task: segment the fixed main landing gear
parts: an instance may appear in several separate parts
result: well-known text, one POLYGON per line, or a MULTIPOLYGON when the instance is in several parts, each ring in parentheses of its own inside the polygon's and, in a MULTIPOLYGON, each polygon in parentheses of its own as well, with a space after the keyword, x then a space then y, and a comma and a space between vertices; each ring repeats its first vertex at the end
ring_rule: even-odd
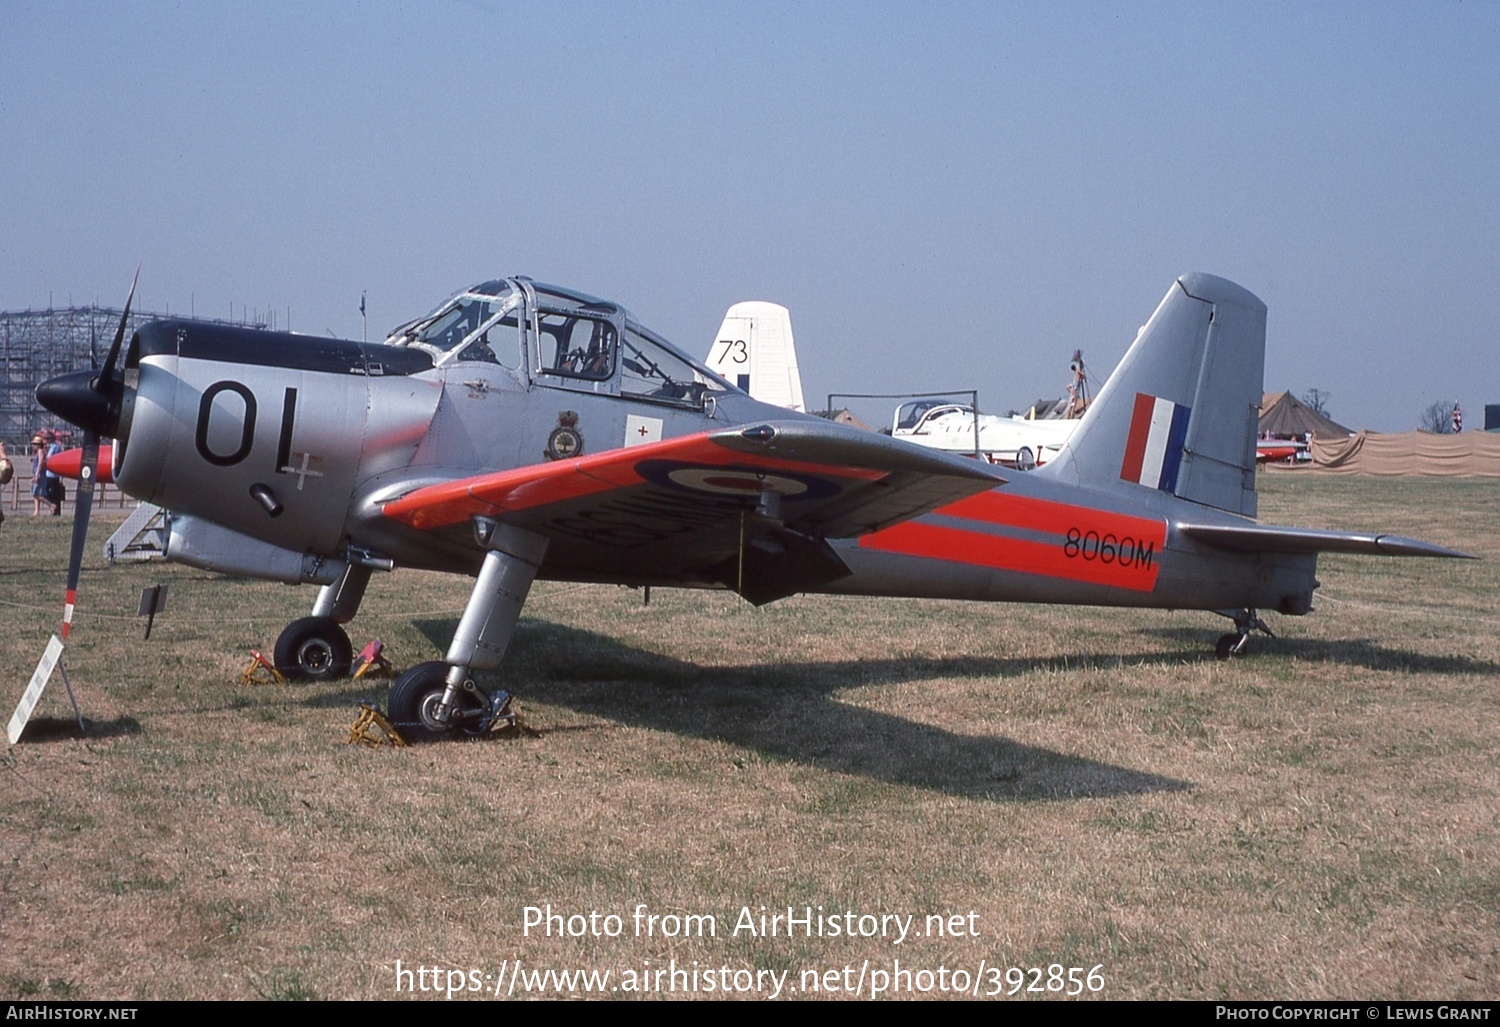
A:
POLYGON ((1222 635, 1217 642, 1215 651, 1218 659, 1226 660, 1233 656, 1243 654, 1246 649, 1250 632, 1258 630, 1270 637, 1275 637, 1268 625, 1258 617, 1252 608, 1238 611, 1221 610, 1216 612, 1233 620, 1236 628, 1235 632, 1222 635))
POLYGON ((498 668, 513 634, 523 605, 548 546, 546 537, 478 516, 474 520, 476 540, 488 551, 444 661, 418 664, 397 679, 388 696, 388 719, 408 741, 429 741, 458 736, 484 734, 503 722, 513 719, 510 693, 500 690, 488 694, 474 682, 471 672, 498 668))
POLYGON ((389 719, 407 741, 433 741, 455 736, 480 736, 500 725, 514 723, 513 698, 509 692, 500 689, 488 695, 466 676, 455 699, 445 707, 449 665, 440 661, 420 663, 401 675, 391 688, 388 699, 389 719))
POLYGON ((353 657, 352 644, 342 625, 353 620, 371 576, 371 566, 350 564, 337 582, 321 589, 310 616, 292 622, 279 636, 274 651, 275 668, 290 681, 326 681, 345 677, 349 674, 353 657))
POLYGON ((275 668, 290 681, 323 681, 341 678, 349 674, 353 656, 351 642, 342 627, 331 618, 312 616, 293 621, 279 636, 274 651, 275 668))

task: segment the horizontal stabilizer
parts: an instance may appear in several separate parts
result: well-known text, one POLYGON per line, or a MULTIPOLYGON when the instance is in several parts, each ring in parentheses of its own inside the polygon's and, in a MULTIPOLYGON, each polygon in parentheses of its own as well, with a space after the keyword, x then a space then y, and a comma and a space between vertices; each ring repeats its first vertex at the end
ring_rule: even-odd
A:
POLYGON ((1247 552, 1305 553, 1337 552, 1371 555, 1436 557, 1477 559, 1471 555, 1414 539, 1390 534, 1344 532, 1257 525, 1240 526, 1179 524, 1176 529, 1187 537, 1221 548, 1247 552))

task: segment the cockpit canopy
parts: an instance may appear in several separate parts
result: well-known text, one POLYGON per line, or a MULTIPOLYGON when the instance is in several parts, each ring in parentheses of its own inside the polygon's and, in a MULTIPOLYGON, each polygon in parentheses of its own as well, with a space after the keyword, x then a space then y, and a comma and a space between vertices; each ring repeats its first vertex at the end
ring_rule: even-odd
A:
MULTIPOLYGON (((891 434, 897 436, 925 434, 937 429, 939 424, 959 424, 959 430, 973 430, 974 412, 972 406, 948 403, 927 399, 906 402, 898 407, 893 422, 891 434)), ((955 430, 950 426, 946 430, 955 430)))
POLYGON ((708 394, 733 389, 728 383, 661 337, 639 325, 624 307, 582 293, 518 277, 485 282, 457 293, 426 316, 396 328, 387 339, 388 345, 419 348, 431 353, 438 367, 467 360, 498 364, 535 383, 592 392, 615 393, 669 403, 702 406, 708 394))

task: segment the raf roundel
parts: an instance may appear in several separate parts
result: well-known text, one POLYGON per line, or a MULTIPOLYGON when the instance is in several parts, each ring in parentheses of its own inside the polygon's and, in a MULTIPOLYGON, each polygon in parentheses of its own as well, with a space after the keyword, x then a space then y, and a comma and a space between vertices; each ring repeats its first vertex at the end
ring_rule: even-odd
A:
POLYGON ((782 476, 762 473, 754 474, 703 468, 685 468, 668 472, 668 477, 675 483, 688 489, 725 495, 757 495, 766 491, 772 491, 784 496, 795 496, 806 492, 809 486, 804 482, 782 476))
POLYGON ((709 466, 662 460, 643 461, 636 469, 640 476, 656 484, 682 490, 718 495, 754 498, 766 492, 772 492, 789 499, 822 499, 836 494, 840 488, 833 482, 817 476, 784 471, 772 472, 751 466, 709 466))

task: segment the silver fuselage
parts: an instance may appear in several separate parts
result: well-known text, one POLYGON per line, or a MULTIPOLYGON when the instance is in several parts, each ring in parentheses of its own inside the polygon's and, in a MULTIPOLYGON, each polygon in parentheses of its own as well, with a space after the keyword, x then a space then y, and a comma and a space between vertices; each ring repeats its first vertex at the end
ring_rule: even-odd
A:
MULTIPOLYGON (((714 388, 706 402, 622 394, 618 382, 539 374, 535 356, 514 362, 432 361, 410 347, 353 343, 167 321, 145 326, 132 348, 132 393, 115 477, 126 493, 169 509, 180 526, 174 558, 237 573, 327 584, 349 560, 474 574, 484 554, 464 531, 423 531, 383 516, 381 504, 421 487, 620 448, 646 429, 661 440, 763 421, 818 420, 757 402, 734 388, 714 388), (257 487, 280 507, 274 517, 257 487)), ((1145 487, 1094 489, 1067 484, 1044 470, 1015 474, 988 494, 932 511, 910 522, 864 536, 828 540, 851 573, 812 590, 851 594, 1221 610, 1249 607, 1303 614, 1312 605, 1315 554, 1238 553, 1195 542, 1175 530, 1178 522, 1246 524, 1246 520, 1145 487)), ((716 587, 723 584, 703 569, 662 556, 662 543, 695 530, 692 518, 667 513, 643 526, 637 513, 611 522, 609 510, 596 511, 548 547, 542 578, 663 586, 716 587), (645 533, 651 535, 651 559, 635 558, 645 533)))

